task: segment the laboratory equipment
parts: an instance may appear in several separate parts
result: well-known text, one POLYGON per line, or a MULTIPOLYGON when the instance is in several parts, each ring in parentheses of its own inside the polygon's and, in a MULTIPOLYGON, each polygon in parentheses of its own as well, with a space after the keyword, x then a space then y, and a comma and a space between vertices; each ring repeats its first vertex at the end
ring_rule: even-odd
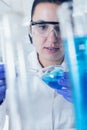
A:
POLYGON ((62 85, 57 83, 60 81, 57 81, 63 78, 64 78, 64 71, 63 67, 62 67, 59 65, 51 65, 53 66, 46 67, 38 70, 33 68, 30 68, 30 70, 28 70, 40 78, 41 82, 42 81, 50 87, 54 89, 60 89, 64 86, 60 86, 62 85))
POLYGON ((70 86, 69 75, 68 71, 65 71, 63 67, 60 65, 51 65, 51 66, 39 69, 39 70, 34 68, 30 68, 29 71, 30 72, 34 75, 35 75, 42 81, 50 87, 56 90, 61 89, 61 90, 64 89, 70 89, 70 86))
POLYGON ((58 65, 54 65, 43 69, 43 73, 44 72, 42 76, 41 77, 42 81, 43 81, 49 86, 55 89, 62 89, 63 86, 60 84, 59 85, 59 80, 63 78, 64 78, 64 71, 62 67, 58 65))
POLYGON ((83 2, 78 0, 76 5, 74 4, 76 3, 65 3, 61 5, 60 11, 58 11, 58 15, 60 22, 61 33, 64 45, 64 48, 67 65, 69 69, 70 76, 71 82, 71 87, 73 99, 75 113, 76 125, 77 130, 86 130, 87 128, 87 99, 86 101, 87 95, 87 29, 86 18, 83 7, 81 3, 81 2, 83 2))
MULTIPOLYGON (((25 38, 24 37, 24 28, 22 24, 23 20, 23 15, 21 14, 16 13, 13 11, 11 11, 1 17, 2 18, 0 22, 0 57, 1 65, 2 63, 5 67, 6 77, 6 89, 7 87, 6 93, 6 97, 8 110, 9 130, 20 130, 24 129, 23 127, 25 123, 25 129, 26 130, 28 126, 27 121, 26 123, 23 120, 20 120, 20 112, 19 103, 21 103, 21 99, 22 101, 26 99, 26 102, 27 102, 28 96, 26 92, 27 86, 26 69, 24 69, 28 67, 25 67, 26 62, 24 61, 26 58, 24 51, 23 53, 24 49, 23 42, 25 38), (24 98, 22 99, 20 90, 20 84, 23 91, 23 95, 22 96, 26 98, 24 98), (19 79, 17 78, 19 77, 19 79), (18 75, 19 73, 19 76, 18 75)), ((24 104, 25 107, 22 109, 21 107, 21 113, 22 113, 28 109, 27 104, 29 107, 28 103, 24 104)), ((27 118, 26 114, 24 119, 27 118)))

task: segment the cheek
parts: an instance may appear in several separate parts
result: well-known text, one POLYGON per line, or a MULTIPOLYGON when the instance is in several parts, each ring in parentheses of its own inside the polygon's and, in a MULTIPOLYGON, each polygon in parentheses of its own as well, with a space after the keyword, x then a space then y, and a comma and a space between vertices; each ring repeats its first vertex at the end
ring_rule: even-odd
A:
POLYGON ((64 53, 64 48, 62 43, 61 47, 60 52, 61 50, 61 55, 64 55, 65 51, 64 53))
POLYGON ((60 44, 59 45, 61 49, 62 51, 64 47, 62 46, 64 46, 63 43, 62 39, 60 37, 59 42, 60 44))
POLYGON ((60 46, 60 49, 63 54, 64 52, 64 48, 62 43, 60 46))

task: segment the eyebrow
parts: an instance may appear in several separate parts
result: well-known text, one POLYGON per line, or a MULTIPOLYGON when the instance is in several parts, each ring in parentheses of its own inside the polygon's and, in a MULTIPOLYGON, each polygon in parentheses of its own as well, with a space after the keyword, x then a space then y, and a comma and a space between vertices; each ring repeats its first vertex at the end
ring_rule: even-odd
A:
POLYGON ((59 22, 49 21, 31 21, 31 25, 42 24, 59 24, 59 22))

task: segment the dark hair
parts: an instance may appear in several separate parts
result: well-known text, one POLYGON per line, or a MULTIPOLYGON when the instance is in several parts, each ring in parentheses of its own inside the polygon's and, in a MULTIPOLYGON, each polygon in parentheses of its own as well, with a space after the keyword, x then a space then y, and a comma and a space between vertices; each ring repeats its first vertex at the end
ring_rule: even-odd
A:
MULTIPOLYGON (((41 3, 46 3, 46 2, 60 5, 64 2, 72 2, 74 0, 34 0, 31 11, 31 20, 32 22, 32 17, 33 17, 36 6, 41 3)), ((31 44, 32 42, 32 38, 30 34, 29 33, 29 37, 31 44)))
POLYGON ((59 5, 63 3, 64 2, 68 2, 73 0, 34 0, 31 11, 31 21, 36 7, 39 3, 47 3, 45 2, 57 4, 59 5))

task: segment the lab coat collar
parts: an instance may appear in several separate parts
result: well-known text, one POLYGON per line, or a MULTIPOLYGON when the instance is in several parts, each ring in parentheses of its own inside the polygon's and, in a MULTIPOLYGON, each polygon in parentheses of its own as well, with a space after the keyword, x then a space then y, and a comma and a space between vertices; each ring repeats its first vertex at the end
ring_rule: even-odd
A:
MULTIPOLYGON (((35 49, 29 54, 28 59, 29 63, 32 68, 37 69, 42 69, 42 67, 39 62, 38 59, 36 50, 35 49)), ((65 60, 64 60, 61 65, 63 67, 64 71, 68 71, 68 70, 65 60)))

